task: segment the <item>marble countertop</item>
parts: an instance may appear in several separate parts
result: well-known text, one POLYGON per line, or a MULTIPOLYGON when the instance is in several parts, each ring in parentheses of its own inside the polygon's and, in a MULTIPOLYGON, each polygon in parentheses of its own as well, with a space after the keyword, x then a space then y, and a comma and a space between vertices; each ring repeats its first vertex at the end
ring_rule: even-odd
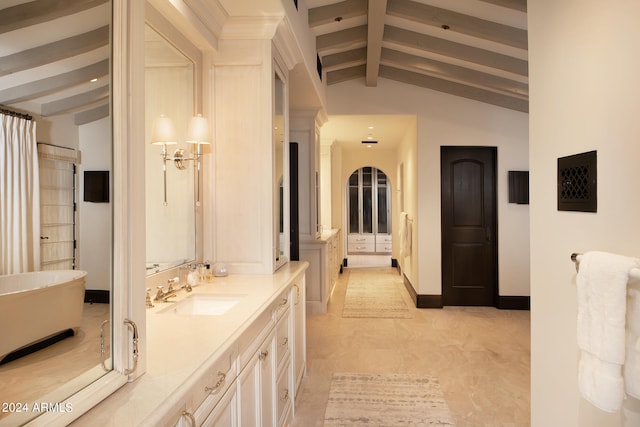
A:
POLYGON ((240 297, 240 301, 225 313, 217 316, 179 315, 167 310, 171 303, 155 303, 155 307, 147 310, 146 327, 146 373, 133 382, 128 383, 74 422, 73 426, 127 426, 143 424, 170 416, 168 410, 187 392, 197 376, 230 347, 244 331, 307 266, 307 262, 290 262, 271 275, 233 275, 215 279, 210 283, 200 283, 189 293, 183 290, 174 301, 178 302, 195 294, 213 294, 240 297))

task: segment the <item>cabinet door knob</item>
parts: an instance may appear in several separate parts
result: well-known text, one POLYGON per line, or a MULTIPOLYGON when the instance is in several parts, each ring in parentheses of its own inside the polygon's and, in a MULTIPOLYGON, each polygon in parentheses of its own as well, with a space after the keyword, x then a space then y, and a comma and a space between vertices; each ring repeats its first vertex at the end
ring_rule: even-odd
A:
POLYGON ((268 350, 263 350, 265 351, 261 351, 259 355, 259 360, 265 360, 268 356, 269 353, 268 350))

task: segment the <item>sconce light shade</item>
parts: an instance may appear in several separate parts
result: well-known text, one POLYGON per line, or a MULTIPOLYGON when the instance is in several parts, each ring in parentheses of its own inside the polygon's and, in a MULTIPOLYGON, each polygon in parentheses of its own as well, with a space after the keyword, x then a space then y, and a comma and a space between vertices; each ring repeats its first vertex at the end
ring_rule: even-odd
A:
POLYGON ((171 119, 163 115, 161 115, 155 120, 152 132, 151 140, 151 144, 160 145, 173 145, 177 144, 175 136, 175 130, 171 119))
POLYGON ((211 141, 211 136, 209 127, 208 120, 200 114, 192 118, 189 124, 187 137, 186 142, 193 144, 204 144, 208 145, 211 141))

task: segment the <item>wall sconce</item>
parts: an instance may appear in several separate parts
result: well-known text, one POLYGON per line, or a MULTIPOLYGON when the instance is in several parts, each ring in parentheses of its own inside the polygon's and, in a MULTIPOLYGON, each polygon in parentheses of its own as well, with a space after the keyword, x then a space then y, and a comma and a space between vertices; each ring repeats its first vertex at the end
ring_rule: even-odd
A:
POLYGON ((153 130, 151 140, 151 144, 156 145, 162 145, 161 156, 163 160, 163 170, 164 192, 164 205, 167 205, 166 166, 166 161, 168 160, 167 145, 176 145, 175 132, 171 119, 161 114, 154 122, 153 130))
MULTIPOLYGON (((210 144, 211 135, 208 122, 206 118, 203 118, 201 114, 199 114, 191 119, 188 129, 188 136, 186 142, 192 144, 196 145, 195 161, 196 163, 196 206, 200 206, 200 181, 201 159, 202 152, 201 151, 201 146, 210 144)), ((184 159, 188 161, 193 159, 184 159)))
POLYGON ((164 190, 164 205, 167 206, 166 183, 166 164, 167 160, 173 160, 177 169, 182 170, 187 168, 186 161, 195 161, 196 177, 196 205, 200 206, 200 181, 201 159, 202 154, 201 145, 210 145, 210 131, 207 119, 199 114, 191 119, 188 129, 188 134, 186 142, 197 146, 196 150, 195 157, 185 157, 185 153, 184 149, 179 149, 175 150, 173 157, 169 157, 166 146, 176 144, 173 125, 170 118, 161 115, 155 121, 152 135, 151 144, 158 145, 162 145, 162 149, 161 156, 163 160, 164 190))

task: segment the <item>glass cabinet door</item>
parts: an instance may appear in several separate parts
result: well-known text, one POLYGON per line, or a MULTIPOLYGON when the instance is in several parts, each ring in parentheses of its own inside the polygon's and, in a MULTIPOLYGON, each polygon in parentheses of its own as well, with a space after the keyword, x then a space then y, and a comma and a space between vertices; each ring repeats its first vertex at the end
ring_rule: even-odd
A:
POLYGON ((377 233, 385 234, 390 233, 389 220, 389 208, 388 204, 390 201, 388 197, 389 191, 386 175, 378 170, 377 179, 377 233))
POLYGON ((348 193, 349 201, 349 233, 360 233, 360 226, 359 215, 360 211, 359 206, 360 202, 359 191, 359 173, 356 171, 350 176, 349 181, 348 193))
POLYGON ((370 167, 361 168, 362 196, 361 208, 362 210, 362 228, 361 233, 369 234, 374 232, 373 227, 373 184, 373 175, 376 170, 370 167))
POLYGON ((348 197, 349 221, 348 228, 350 234, 391 234, 390 219, 390 184, 386 175, 381 171, 372 167, 363 167, 354 172, 350 177, 348 183, 348 197))

